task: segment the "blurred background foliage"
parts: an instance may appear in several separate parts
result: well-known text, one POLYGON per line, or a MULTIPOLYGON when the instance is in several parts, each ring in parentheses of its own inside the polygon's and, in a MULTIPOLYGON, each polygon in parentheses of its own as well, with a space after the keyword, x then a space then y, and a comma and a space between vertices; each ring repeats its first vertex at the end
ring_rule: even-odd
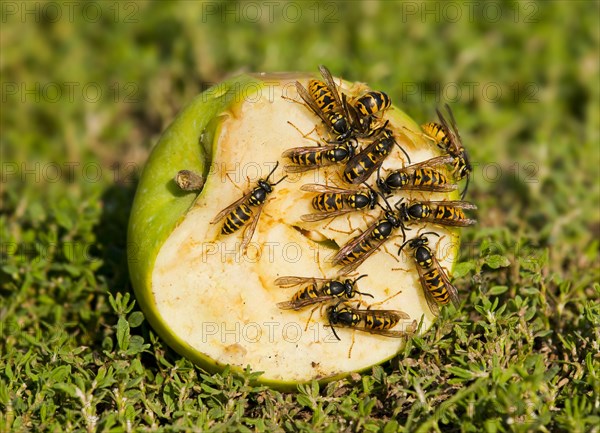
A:
MULTIPOLYGON (((336 76, 365 82, 388 93, 396 105, 422 123, 433 120, 436 106, 448 101, 454 110, 463 138, 475 164, 469 199, 479 204, 479 228, 465 233, 476 248, 464 258, 474 260, 493 251, 513 256, 510 263, 518 263, 518 246, 530 245, 539 261, 528 281, 511 272, 480 276, 481 266, 464 270, 465 282, 512 287, 506 294, 513 296, 541 275, 559 284, 570 281, 576 302, 596 296, 589 284, 598 281, 598 240, 600 232, 600 114, 599 3, 595 1, 506 1, 486 2, 310 1, 238 2, 190 1, 170 2, 2 2, 0 32, 1 113, 0 120, 2 173, 0 218, 2 242, 2 321, 13 320, 24 333, 35 333, 61 323, 76 340, 70 344, 102 350, 120 313, 108 304, 106 292, 126 292, 129 286, 125 258, 125 231, 135 183, 152 146, 177 113, 195 95, 227 76, 247 72, 298 70, 316 72, 318 64, 326 64, 336 76), (69 250, 68 245, 84 246, 85 252, 69 250)), ((28 347, 24 342, 15 345, 24 353, 28 347)))
POLYGON ((350 80, 360 80, 389 93, 397 104, 421 123, 434 118, 434 105, 450 101, 476 168, 473 192, 491 198, 503 213, 492 222, 516 221, 515 216, 536 215, 544 222, 575 212, 563 229, 578 233, 580 242, 599 231, 598 143, 600 130, 597 2, 498 2, 488 3, 380 2, 189 2, 137 2, 77 4, 7 2, 2 8, 2 143, 4 161, 40 161, 41 182, 23 182, 28 167, 8 167, 6 177, 11 186, 2 190, 9 204, 35 193, 49 200, 67 192, 84 196, 121 180, 129 180, 140 171, 149 149, 182 106, 195 95, 226 76, 247 71, 315 70, 318 64, 324 63, 336 74, 350 80), (70 177, 67 163, 79 163, 70 177), (43 166, 56 161, 61 167, 43 166))

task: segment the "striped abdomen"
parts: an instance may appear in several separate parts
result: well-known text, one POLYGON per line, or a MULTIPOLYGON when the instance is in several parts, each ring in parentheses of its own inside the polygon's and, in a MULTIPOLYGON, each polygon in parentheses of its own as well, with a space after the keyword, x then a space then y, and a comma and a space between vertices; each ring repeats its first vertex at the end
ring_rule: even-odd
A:
POLYGON ((323 158, 327 151, 316 150, 313 152, 293 154, 289 155, 290 160, 296 165, 305 166, 318 166, 322 165, 323 158))
POLYGON ((328 212, 339 210, 343 208, 345 202, 343 194, 337 193, 322 193, 315 196, 312 200, 312 204, 314 209, 321 211, 328 212))
POLYGON ((222 234, 227 235, 232 233, 238 230, 246 224, 250 219, 252 215, 252 210, 248 204, 242 203, 231 212, 226 218, 221 231, 222 234))
POLYGON ((370 251, 377 242, 388 238, 392 234, 393 225, 386 219, 382 219, 377 224, 373 231, 360 242, 345 256, 338 262, 341 264, 347 264, 352 263, 362 256, 364 254, 370 251))
POLYGON ((423 278, 422 282, 425 286, 424 289, 429 291, 431 295, 435 300, 437 302, 442 305, 447 305, 450 301, 450 295, 447 289, 447 287, 438 269, 434 268, 427 272, 423 273, 423 278))
POLYGON ((448 152, 451 146, 450 138, 445 131, 442 125, 434 122, 430 122, 423 125, 422 124, 422 128, 426 134, 430 136, 435 142, 439 148, 443 150, 448 152))
POLYGON ((337 107, 336 101, 333 94, 323 81, 316 80, 309 80, 308 90, 310 95, 315 102, 318 107, 326 114, 334 111, 337 107))
POLYGON ((300 290, 294 294, 291 300, 292 303, 316 298, 320 296, 318 291, 316 285, 313 284, 304 288, 300 290))
POLYGON ((463 210, 459 208, 450 206, 442 205, 438 205, 436 209, 434 214, 434 218, 440 220, 465 220, 466 218, 463 210))
POLYGON ((376 91, 370 91, 358 99, 355 105, 355 107, 360 114, 360 115, 364 117, 376 114, 390 107, 391 101, 388 95, 382 92, 376 91))
POLYGON ((422 168, 414 171, 412 175, 412 186, 435 186, 446 185, 448 184, 448 180, 446 176, 438 171, 430 168, 422 168))
POLYGON ((400 317, 395 315, 378 315, 374 309, 372 312, 367 312, 364 318, 365 324, 365 328, 369 329, 380 330, 384 330, 392 328, 399 322, 400 317))
POLYGON ((395 143, 393 138, 384 138, 370 151, 364 151, 360 153, 351 161, 353 165, 346 165, 343 176, 345 181, 352 183, 357 179, 371 174, 391 152, 392 148, 395 143))

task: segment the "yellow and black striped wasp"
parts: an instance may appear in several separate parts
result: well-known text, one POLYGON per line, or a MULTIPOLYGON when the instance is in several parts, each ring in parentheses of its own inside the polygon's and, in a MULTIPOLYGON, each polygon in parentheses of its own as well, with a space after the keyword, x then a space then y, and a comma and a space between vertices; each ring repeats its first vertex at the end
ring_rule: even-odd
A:
POLYGON ((352 190, 334 187, 318 184, 305 184, 300 189, 304 191, 316 192, 318 193, 312 200, 312 207, 319 212, 302 215, 301 220, 308 222, 313 222, 331 218, 351 212, 364 209, 374 209, 378 201, 378 195, 369 185, 367 189, 352 190))
POLYGON ((280 180, 274 183, 269 182, 269 179, 280 163, 278 162, 265 179, 260 179, 255 187, 238 200, 228 206, 216 215, 210 223, 214 224, 225 218, 221 231, 221 235, 227 235, 235 232, 247 224, 241 245, 241 250, 244 251, 251 240, 264 205, 269 194, 273 191, 273 187, 283 181, 287 176, 282 177, 280 180))
POLYGON ((392 104, 390 97, 386 94, 377 90, 372 90, 349 102, 344 101, 346 95, 342 94, 342 99, 346 104, 346 110, 351 120, 352 129, 354 132, 354 137, 364 138, 372 136, 385 128, 388 122, 381 123, 383 118, 383 114, 392 104), (374 122, 378 120, 381 122, 374 122))
POLYGON ((295 83, 297 91, 299 95, 313 113, 320 117, 324 123, 328 126, 335 136, 335 142, 340 143, 344 142, 352 137, 353 131, 348 113, 347 102, 343 100, 330 72, 325 66, 321 65, 318 67, 325 82, 315 79, 309 80, 308 90, 298 82, 295 83))
POLYGON ((384 242, 391 237, 396 229, 401 228, 403 235, 403 241, 405 238, 405 227, 396 203, 396 210, 392 209, 387 200, 383 197, 387 207, 384 211, 384 215, 376 222, 370 226, 362 233, 351 240, 338 251, 331 261, 335 265, 344 265, 339 272, 340 276, 353 271, 372 254, 379 249, 384 242))
POLYGON ((342 178, 347 182, 353 184, 363 183, 381 166, 387 156, 390 155, 394 146, 399 147, 410 163, 410 157, 396 141, 391 130, 384 128, 374 141, 368 145, 347 162, 342 178))
POLYGON ((380 176, 379 169, 376 183, 380 191, 384 194, 389 194, 395 190, 414 190, 438 192, 446 192, 454 190, 458 187, 454 184, 450 183, 445 174, 435 169, 438 166, 447 164, 452 162, 452 157, 448 156, 440 156, 399 169, 388 172, 384 179, 380 176))
POLYGON ((299 173, 331 165, 343 163, 349 160, 354 156, 356 145, 349 141, 343 143, 331 144, 323 146, 309 146, 293 148, 286 150, 281 156, 291 159, 292 164, 285 164, 285 171, 292 173, 299 173))
POLYGON ((410 319, 410 315, 398 310, 383 310, 355 309, 341 301, 334 305, 329 306, 327 310, 327 315, 329 323, 336 338, 341 341, 334 327, 346 327, 361 331, 388 337, 400 338, 408 336, 410 332, 390 329, 397 325, 402 320, 410 319))
POLYGON ((442 268, 428 244, 427 234, 439 235, 434 232, 425 232, 416 237, 405 242, 399 249, 398 253, 399 255, 406 245, 412 250, 413 256, 419 276, 421 285, 430 310, 435 316, 439 315, 439 305, 446 305, 451 302, 456 306, 459 304, 458 292, 455 286, 451 284, 446 273, 442 268))
POLYGON ((308 284, 307 286, 297 291, 292 297, 290 301, 281 302, 276 305, 282 309, 288 309, 299 310, 307 306, 321 303, 335 299, 352 299, 357 294, 365 296, 374 297, 367 293, 359 292, 355 287, 358 280, 368 275, 362 275, 353 280, 349 279, 342 280, 338 279, 328 279, 305 277, 299 277, 291 276, 281 277, 275 280, 275 284, 281 287, 286 288, 297 286, 303 284, 308 284))
POLYGON ((448 122, 440 110, 436 107, 436 112, 438 116, 440 123, 430 122, 421 126, 427 136, 435 142, 437 146, 449 155, 453 157, 454 161, 454 172, 456 177, 460 180, 466 177, 465 189, 461 193, 461 200, 465 197, 469 184, 472 167, 470 163, 468 154, 462 143, 453 114, 447 103, 445 106, 450 122, 448 122))
POLYGON ((388 95, 380 91, 369 91, 347 105, 347 110, 350 114, 352 127, 357 137, 367 137, 373 135, 381 129, 374 122, 375 119, 381 119, 384 113, 391 105, 391 100, 388 95))
POLYGON ((399 208, 399 218, 404 222, 425 222, 449 226, 458 226, 463 227, 475 224, 477 220, 467 218, 463 210, 466 209, 477 209, 477 205, 464 201, 421 201, 408 203, 402 202, 399 208))

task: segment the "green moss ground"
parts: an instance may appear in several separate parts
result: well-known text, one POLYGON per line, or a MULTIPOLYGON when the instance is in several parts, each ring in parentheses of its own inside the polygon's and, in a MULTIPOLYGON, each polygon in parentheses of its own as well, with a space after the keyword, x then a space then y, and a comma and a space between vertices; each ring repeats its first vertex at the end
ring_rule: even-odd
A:
POLYGON ((334 2, 204 3, 190 1, 175 3, 102 2, 83 7, 83 3, 0 2, 1 143, 0 280, 0 431, 435 431, 454 432, 502 431, 597 432, 600 419, 600 296, 599 273, 600 197, 600 42, 599 3, 594 1, 461 3, 397 2, 338 3, 334 2), (458 310, 448 308, 427 335, 412 340, 398 357, 368 373, 322 386, 306 386, 291 394, 250 385, 252 375, 208 375, 169 349, 149 328, 132 297, 125 257, 127 223, 136 182, 150 149, 179 110, 201 91, 230 74, 245 71, 315 70, 321 62, 343 78, 365 81, 389 93, 395 103, 420 122, 433 119, 435 105, 447 100, 452 105, 465 142, 476 165, 469 200, 478 204, 479 226, 465 231, 463 257, 454 274, 464 302, 458 310))

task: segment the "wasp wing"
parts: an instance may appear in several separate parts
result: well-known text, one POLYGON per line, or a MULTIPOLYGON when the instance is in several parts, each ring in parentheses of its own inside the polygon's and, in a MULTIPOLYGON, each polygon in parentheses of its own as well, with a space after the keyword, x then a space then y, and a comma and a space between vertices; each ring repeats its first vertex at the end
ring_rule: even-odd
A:
POLYGON ((444 131, 448 136, 453 150, 450 154, 457 155, 461 153, 462 147, 461 140, 457 130, 455 121, 452 112, 447 104, 445 104, 446 110, 448 111, 451 121, 450 125, 440 110, 436 107, 436 112, 444 131))
POLYGON ((312 98, 304 86, 300 83, 297 80, 295 84, 298 93, 303 100, 307 105, 311 111, 319 117, 327 125, 331 124, 327 118, 312 98))
POLYGON ((369 236, 373 231, 377 225, 378 225, 379 221, 370 226, 362 233, 350 241, 339 250, 333 258, 332 261, 333 264, 339 264, 342 259, 348 255, 354 248, 357 245, 369 236))
POLYGON ((430 223, 444 226, 461 227, 465 227, 477 224, 476 220, 468 218, 458 219, 439 219, 429 216, 431 217, 419 218, 416 222, 430 223))
POLYGON ((446 165, 453 164, 454 158, 448 154, 444 156, 440 156, 432 158, 422 161, 418 163, 412 164, 401 169, 407 171, 407 172, 422 168, 428 168, 437 167, 442 165, 446 165))
POLYGON ((308 222, 316 222, 346 214, 358 210, 351 208, 328 212, 319 212, 301 215, 300 217, 303 221, 308 222))
POLYGON ((319 65, 319 69, 323 78, 324 78, 326 85, 333 95, 336 101, 337 107, 343 109, 344 105, 341 99, 339 94, 338 87, 335 83, 333 78, 329 70, 323 65, 319 65))
POLYGON ((459 187, 455 184, 450 184, 428 185, 413 185, 409 184, 397 189, 401 191, 414 190, 420 191, 443 192, 448 192, 456 190, 459 187))
POLYGON ((258 221, 265 203, 263 201, 263 204, 254 209, 253 216, 251 221, 245 230, 243 236, 242 241, 240 247, 241 251, 244 252, 249 244, 255 231, 258 221))
POLYGON ((444 284, 448 292, 450 300, 455 307, 459 306, 460 301, 457 288, 451 283, 447 274, 445 270, 440 265, 438 260, 433 256, 433 264, 439 273, 444 284))
POLYGON ((466 201, 456 200, 445 200, 441 201, 419 201, 420 204, 425 205, 431 206, 431 207, 440 205, 447 206, 464 209, 477 209, 477 206, 474 204, 466 201))
POLYGON ((275 284, 283 288, 288 288, 300 285, 306 283, 310 283, 314 284, 328 282, 326 281, 331 281, 330 279, 310 277, 285 276, 284 276, 277 278, 274 282, 275 284))
POLYGON ((375 310, 363 309, 357 309, 353 311, 360 316, 363 321, 365 321, 367 316, 371 315, 372 316, 374 315, 380 317, 389 317, 398 322, 405 319, 409 319, 411 317, 406 313, 399 310, 385 310, 379 309, 375 310))
POLYGON ((425 274, 426 269, 425 269, 417 264, 416 266, 419 276, 420 283, 426 300, 430 310, 433 315, 437 317, 439 314, 439 307, 438 303, 433 296, 427 285, 426 281, 425 274))
POLYGON ((239 199, 225 208, 216 215, 210 222, 210 224, 214 224, 218 222, 235 209, 241 204, 249 198, 253 191, 254 190, 251 190, 239 199))
POLYGON ((357 192, 357 190, 346 189, 319 184, 304 184, 300 189, 304 191, 322 193, 348 194, 353 194, 357 192))
MULTIPOLYGON (((379 141, 375 140, 368 145, 357 154, 348 162, 344 171, 344 175, 352 171, 354 167, 361 167, 363 166, 359 163, 378 145, 379 141)), ((357 184, 365 182, 382 164, 385 158, 386 157, 380 157, 378 161, 374 165, 368 169, 362 172, 359 176, 352 180, 351 184, 357 184)))
POLYGON ((314 305, 314 304, 326 302, 335 298, 328 294, 327 296, 321 296, 294 301, 288 301, 277 303, 277 306, 281 309, 290 310, 288 309, 298 310, 310 305, 314 305))
POLYGON ((359 331, 366 332, 373 334, 389 337, 394 338, 404 338, 410 336, 412 333, 404 331, 386 330, 375 330, 364 328, 356 327, 358 328, 352 328, 359 331))
POLYGON ((364 253, 358 258, 354 261, 342 267, 338 273, 340 275, 345 275, 353 271, 376 251, 381 247, 381 245, 389 238, 379 239, 374 241, 376 242, 372 244, 370 249, 364 253))
POLYGON ((449 105, 446 102, 445 107, 447 112, 450 120, 450 126, 452 129, 452 131, 457 140, 457 144, 462 147, 462 140, 460 136, 455 118, 451 109, 449 105))

